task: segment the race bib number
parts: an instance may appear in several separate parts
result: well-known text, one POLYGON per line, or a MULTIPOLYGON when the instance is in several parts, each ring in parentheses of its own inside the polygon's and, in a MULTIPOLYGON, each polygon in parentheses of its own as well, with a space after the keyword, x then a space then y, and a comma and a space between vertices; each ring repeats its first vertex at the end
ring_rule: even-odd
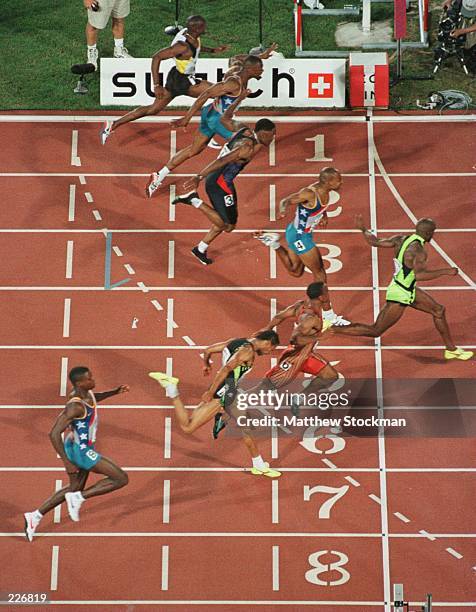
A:
POLYGON ((285 361, 280 364, 280 369, 287 371, 291 366, 292 365, 288 362, 285 361))
POLYGON ((304 244, 301 240, 298 240, 294 242, 295 249, 296 248, 298 251, 302 251, 306 248, 304 244))
POLYGON ((86 455, 89 459, 93 461, 97 459, 98 458, 98 454, 94 451, 92 450, 88 450, 86 453, 86 455))
POLYGON ((234 200, 233 195, 225 195, 224 199, 225 205, 226 207, 233 206, 234 204, 234 200))

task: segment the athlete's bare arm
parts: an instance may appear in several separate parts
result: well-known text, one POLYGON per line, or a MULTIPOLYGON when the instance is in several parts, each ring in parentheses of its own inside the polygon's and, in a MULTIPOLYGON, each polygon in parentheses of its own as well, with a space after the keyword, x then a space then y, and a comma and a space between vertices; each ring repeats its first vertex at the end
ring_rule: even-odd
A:
POLYGON ((454 267, 436 270, 427 270, 427 253, 420 244, 419 246, 413 249, 409 248, 405 253, 404 258, 404 262, 407 267, 414 270, 416 281, 429 281, 444 276, 455 276, 458 272, 458 268, 454 267))
POLYGON ((220 120, 222 125, 227 129, 233 132, 235 132, 242 128, 247 127, 246 125, 237 121, 233 120, 233 116, 236 110, 243 100, 251 93, 251 89, 244 89, 238 97, 233 104, 231 104, 222 116, 220 120))
POLYGON ((78 400, 67 403, 63 411, 56 420, 49 434, 50 440, 55 450, 62 460, 68 474, 78 473, 79 468, 69 461, 64 449, 64 444, 61 435, 71 424, 73 420, 84 416, 85 410, 83 405, 78 400))
POLYGON ((266 327, 265 327, 258 331, 265 331, 270 330, 284 322, 284 321, 295 317, 298 308, 303 305, 304 301, 301 300, 284 309, 276 314, 271 320, 266 327))
POLYGON ((246 345, 239 348, 238 350, 231 358, 216 374, 207 392, 202 397, 202 401, 210 401, 216 391, 234 369, 249 362, 253 359, 254 351, 252 347, 246 345))
POLYGON ((201 172, 190 179, 183 184, 183 188, 186 190, 197 189, 200 182, 202 180, 207 176, 231 162, 240 160, 247 161, 253 156, 255 147, 250 143, 247 142, 242 145, 234 149, 226 155, 218 158, 206 166, 201 172))
POLYGON ((225 348, 233 339, 230 339, 225 341, 213 344, 205 349, 203 356, 204 365, 203 369, 204 375, 208 375, 210 371, 211 367, 211 355, 222 352, 225 348))
POLYGON ((196 100, 185 115, 184 117, 171 121, 171 124, 175 127, 186 127, 194 114, 204 106, 208 99, 217 97, 228 94, 233 96, 237 94, 241 88, 241 85, 238 78, 232 76, 219 83, 213 85, 203 92, 196 100))
POLYGON ((173 58, 181 55, 186 52, 188 48, 185 42, 178 42, 173 45, 162 49, 155 53, 152 59, 152 64, 151 69, 154 91, 156 97, 162 97, 165 92, 165 88, 159 85, 159 78, 160 64, 162 60, 173 58))
POLYGON ((112 390, 103 392, 100 392, 94 393, 95 398, 97 402, 100 402, 108 398, 122 393, 129 392, 130 388, 128 385, 121 385, 116 388, 112 390))
POLYGON ((303 346, 315 342, 322 328, 322 321, 317 315, 305 314, 300 317, 299 322, 290 339, 290 344, 297 346, 303 346))
POLYGON ((287 210, 289 206, 295 206, 302 203, 305 207, 312 207, 305 204, 309 204, 313 201, 314 195, 313 191, 308 188, 305 188, 281 200, 279 206, 279 218, 283 218, 286 216, 287 210))
POLYGON ((378 238, 365 226, 362 215, 356 215, 355 220, 355 225, 357 229, 361 230, 365 239, 370 246, 387 248, 399 246, 404 239, 404 235, 395 235, 391 237, 383 239, 378 238))

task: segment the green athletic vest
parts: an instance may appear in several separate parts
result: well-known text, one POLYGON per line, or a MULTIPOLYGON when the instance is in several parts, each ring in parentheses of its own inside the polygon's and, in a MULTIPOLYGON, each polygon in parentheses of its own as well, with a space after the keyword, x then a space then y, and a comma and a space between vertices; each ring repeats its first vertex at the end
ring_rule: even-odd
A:
POLYGON ((410 244, 417 241, 422 245, 426 242, 422 237, 417 234, 412 234, 405 239, 402 244, 396 258, 394 258, 394 281, 402 287, 410 291, 414 288, 416 281, 415 272, 411 269, 405 276, 404 269, 404 255, 406 250, 410 244))

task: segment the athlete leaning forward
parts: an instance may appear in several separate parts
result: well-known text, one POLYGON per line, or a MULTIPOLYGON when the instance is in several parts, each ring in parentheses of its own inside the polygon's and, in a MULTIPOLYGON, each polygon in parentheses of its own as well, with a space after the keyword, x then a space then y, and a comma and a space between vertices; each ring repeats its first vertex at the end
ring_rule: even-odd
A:
POLYGON ((313 240, 313 231, 317 225, 325 230, 328 221, 327 210, 332 203, 331 192, 338 192, 342 184, 342 178, 340 172, 334 168, 329 167, 322 169, 316 182, 281 200, 279 208, 279 218, 284 218, 289 207, 295 206, 296 210, 293 221, 286 228, 285 236, 287 247, 283 246, 280 241, 280 235, 274 232, 264 231, 255 232, 254 236, 267 246, 275 250, 279 259, 291 276, 302 277, 306 268, 310 270, 315 281, 324 283, 325 289, 322 301, 323 307, 323 318, 336 326, 347 326, 350 322, 334 312, 330 300, 327 288, 327 277, 322 257, 318 246, 313 240))
POLYGON ((356 226, 362 233, 370 247, 391 248, 394 252, 394 274, 386 294, 386 303, 380 312, 374 324, 354 323, 345 328, 336 328, 333 332, 354 336, 379 337, 399 321, 408 307, 430 314, 433 318, 434 325, 441 337, 445 347, 444 356, 445 360, 467 360, 473 357, 474 353, 458 347, 454 344, 446 317, 445 307, 437 302, 427 293, 417 286, 417 282, 431 280, 444 276, 454 276, 459 272, 456 267, 433 270, 427 270, 427 253, 424 245, 431 242, 436 228, 435 222, 428 218, 420 219, 416 224, 414 233, 407 235, 397 235, 387 238, 378 238, 365 226, 362 216, 358 215, 356 219, 356 226))
MULTIPOLYGON (((320 282, 313 282, 306 288, 306 297, 285 308, 274 316, 266 327, 257 334, 268 331, 287 321, 294 321, 294 328, 288 346, 281 354, 276 365, 266 373, 262 382, 247 393, 256 393, 260 390, 266 391, 284 389, 297 380, 300 374, 308 374, 312 377, 306 385, 306 393, 318 394, 321 390, 330 388, 339 378, 338 372, 334 368, 323 356, 316 351, 316 344, 323 333, 331 327, 330 322, 322 319, 322 307, 326 300, 326 286, 320 282)), ((216 415, 213 433, 215 439, 230 419, 222 411, 216 415)), ((292 401, 291 410, 294 415, 298 414, 300 406, 300 401, 292 401)), ((340 428, 332 428, 331 433, 340 433, 340 428)))

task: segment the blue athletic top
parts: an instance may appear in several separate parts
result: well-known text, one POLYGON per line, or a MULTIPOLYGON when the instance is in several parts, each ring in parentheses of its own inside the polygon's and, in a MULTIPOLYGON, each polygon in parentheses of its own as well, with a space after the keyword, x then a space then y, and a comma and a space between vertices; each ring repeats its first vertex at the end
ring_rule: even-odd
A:
MULTIPOLYGON (((219 154, 218 158, 225 156, 234 149, 242 145, 244 140, 249 140, 254 144, 257 142, 255 136, 246 134, 250 129, 245 127, 235 133, 233 137, 225 144, 219 154)), ((245 161, 240 161, 236 161, 230 162, 217 172, 224 178, 222 179, 230 186, 235 178, 251 160, 245 161)))
POLYGON ((295 229, 297 234, 310 233, 320 221, 329 204, 325 205, 322 205, 315 187, 308 187, 315 193, 315 204, 313 208, 307 208, 302 204, 300 202, 296 208, 296 213, 292 224, 295 229))
POLYGON ((92 402, 88 403, 86 400, 76 396, 72 398, 68 401, 68 404, 72 402, 80 402, 84 408, 84 416, 74 419, 70 427, 70 432, 68 436, 75 444, 79 445, 80 450, 85 450, 94 444, 96 437, 98 419, 97 414, 97 405, 95 397, 92 391, 88 391, 92 402))
POLYGON ((242 92, 242 85, 241 80, 237 77, 229 77, 238 79, 240 86, 240 91, 236 96, 232 96, 228 94, 224 94, 215 98, 212 104, 213 108, 220 114, 224 114, 227 109, 232 105, 242 92))

